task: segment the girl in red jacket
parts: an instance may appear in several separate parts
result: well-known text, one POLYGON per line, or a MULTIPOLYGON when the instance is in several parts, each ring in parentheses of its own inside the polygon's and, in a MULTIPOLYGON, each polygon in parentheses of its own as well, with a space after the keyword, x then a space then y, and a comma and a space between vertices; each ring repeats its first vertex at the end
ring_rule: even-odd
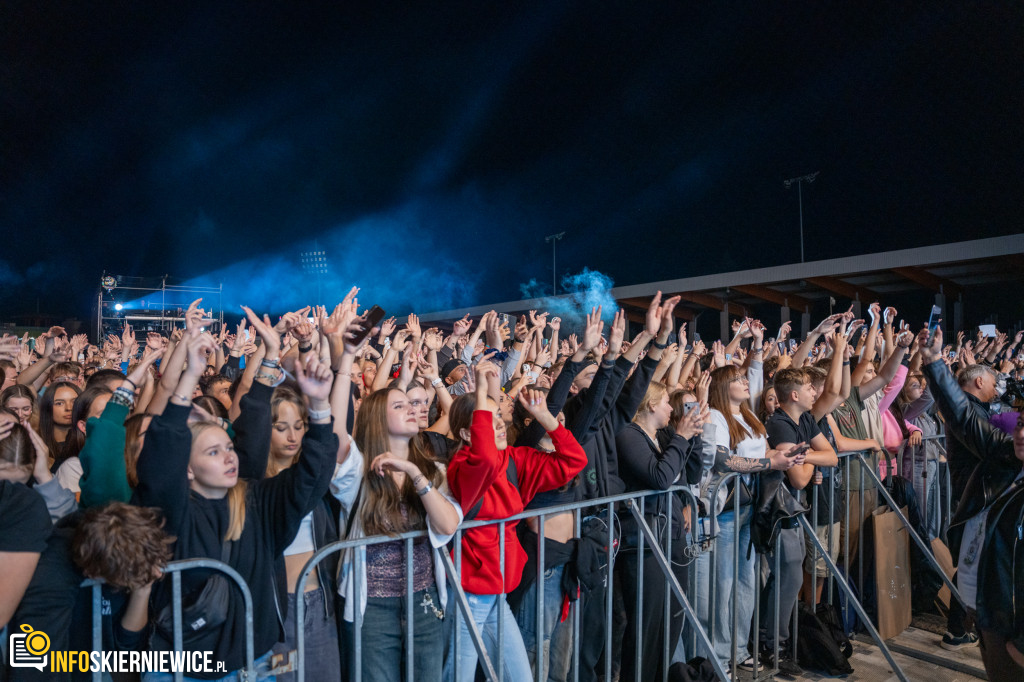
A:
MULTIPOLYGON (((545 395, 525 388, 518 397, 532 417, 540 423, 551 436, 555 451, 546 452, 527 447, 509 447, 506 440, 505 425, 497 409, 498 369, 490 362, 481 362, 475 367, 476 395, 461 395, 451 407, 450 424, 453 435, 461 441, 461 446, 451 459, 447 472, 449 488, 466 513, 466 520, 502 519, 520 513, 536 493, 562 487, 584 468, 587 458, 581 446, 547 409, 545 395)), ((504 666, 504 680, 527 680, 533 676, 518 626, 504 596, 519 585, 526 557, 515 532, 516 521, 505 526, 505 566, 500 565, 499 524, 469 529, 462 536, 461 579, 477 628, 481 630, 491 661, 504 666), (497 633, 499 618, 503 623, 503 650, 497 652, 497 633)), ((445 663, 444 679, 472 681, 475 675, 477 655, 464 620, 460 618, 458 630, 459 657, 454 661, 454 638, 445 663)))

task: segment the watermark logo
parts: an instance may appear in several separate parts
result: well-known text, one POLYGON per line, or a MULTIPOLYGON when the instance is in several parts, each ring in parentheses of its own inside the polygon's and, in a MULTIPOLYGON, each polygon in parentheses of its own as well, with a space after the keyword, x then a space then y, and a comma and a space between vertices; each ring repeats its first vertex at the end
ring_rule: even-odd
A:
POLYGON ((51 644, 48 635, 41 631, 34 629, 29 625, 23 623, 20 627, 23 632, 9 635, 10 665, 14 667, 32 667, 42 671, 48 665, 48 654, 51 644))

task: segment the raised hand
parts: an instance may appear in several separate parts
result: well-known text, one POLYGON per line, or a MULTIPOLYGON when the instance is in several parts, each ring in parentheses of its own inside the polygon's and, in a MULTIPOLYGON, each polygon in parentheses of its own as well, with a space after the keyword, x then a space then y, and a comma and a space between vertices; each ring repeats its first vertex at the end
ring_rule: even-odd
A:
POLYGON ((710 421, 710 409, 706 401, 702 400, 697 408, 692 410, 687 414, 680 418, 676 426, 676 434, 688 440, 702 432, 704 425, 710 421))
POLYGON ((781 326, 777 338, 777 342, 782 342, 786 340, 791 332, 792 328, 791 322, 787 320, 781 326))
POLYGON ((661 313, 661 308, 662 292, 658 291, 651 301, 645 316, 645 332, 652 337, 656 337, 661 327, 662 322, 661 313))
POLYGON ((298 342, 300 347, 305 344, 311 342, 314 331, 313 327, 305 318, 291 330, 291 334, 295 337, 298 342))
POLYGON ((266 359, 272 361, 280 358, 281 346, 281 337, 271 322, 269 316, 265 315, 261 319, 248 307, 242 306, 250 325, 261 338, 266 348, 266 359))
POLYGON ((884 312, 884 316, 883 317, 885 325, 892 325, 896 318, 897 314, 897 310, 893 307, 887 307, 884 312))
POLYGON ((712 352, 715 366, 718 368, 726 366, 725 350, 724 346, 720 340, 715 340, 712 345, 712 352))
MULTIPOLYGON (((582 343, 576 351, 582 350, 588 352, 594 349, 601 341, 601 335, 603 330, 604 324, 601 318, 602 308, 600 305, 592 310, 586 317, 582 343)), ((570 340, 574 337, 570 336, 570 340)))
POLYGON ((207 360, 210 355, 216 351, 216 344, 212 336, 206 332, 197 333, 188 340, 187 345, 187 353, 188 363, 184 373, 196 378, 202 375, 207 365, 207 360))
POLYGON ((203 299, 199 298, 190 303, 185 314, 185 329, 192 335, 198 334, 206 313, 199 305, 203 299))
POLYGON ((428 350, 436 352, 440 350, 443 344, 443 338, 437 329, 430 329, 423 335, 423 344, 428 350))
POLYGON ((304 362, 300 361, 295 363, 295 374, 296 380, 304 396, 313 404, 324 403, 328 401, 333 383, 333 371, 328 363, 322 363, 315 354, 310 354, 304 362))
POLYGON ((466 314, 464 317, 454 322, 453 329, 453 337, 457 338, 466 335, 471 327, 472 323, 469 318, 469 314, 466 314))
POLYGON ((410 333, 412 338, 416 339, 422 337, 422 332, 418 316, 412 313, 410 313, 407 320, 406 328, 410 333))
POLYGON ((308 321, 307 317, 312 306, 306 306, 299 310, 285 313, 273 328, 276 332, 280 335, 293 331, 296 327, 304 321, 308 321))
POLYGON ((746 320, 747 327, 754 341, 754 348, 763 347, 763 344, 765 328, 759 320, 752 320, 748 317, 746 320))
POLYGON ((928 343, 929 331, 926 326, 917 336, 918 347, 923 363, 928 364, 942 358, 942 329, 937 327, 931 344, 928 343))
MULTIPOLYGON (((554 331, 559 331, 561 323, 561 318, 557 317, 552 317, 548 322, 548 326, 554 331)), ((1020 335, 1018 333, 1018 338, 1020 335)))
POLYGON ((520 392, 518 398, 520 403, 532 417, 538 421, 547 431, 554 431, 558 426, 558 421, 550 412, 547 406, 547 397, 544 392, 530 388, 523 388, 520 392))
POLYGON ((709 370, 704 370, 701 374, 694 388, 695 394, 699 402, 705 403, 708 400, 711 381, 711 374, 709 370))

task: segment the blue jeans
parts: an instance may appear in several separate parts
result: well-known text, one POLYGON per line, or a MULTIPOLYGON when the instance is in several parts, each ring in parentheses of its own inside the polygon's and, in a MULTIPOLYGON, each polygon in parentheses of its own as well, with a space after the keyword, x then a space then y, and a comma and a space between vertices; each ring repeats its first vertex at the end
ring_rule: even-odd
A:
MULTIPOLYGON (((511 681, 532 680, 530 661, 517 623, 503 595, 481 595, 465 592, 472 615, 492 664, 504 666, 503 679, 511 681), (499 651, 497 631, 499 617, 502 623, 503 633, 502 647, 499 651)), ((449 612, 458 623, 457 630, 449 645, 448 654, 445 660, 443 679, 459 682, 474 682, 478 659, 477 652, 469 633, 468 625, 458 610, 454 588, 450 594, 449 612), (459 649, 458 661, 454 660, 455 637, 457 637, 459 649)))
MULTIPOLYGON (((737 600, 737 630, 735 634, 738 663, 748 657, 747 645, 749 638, 757 591, 756 578, 756 565, 757 555, 752 551, 748 560, 747 553, 750 542, 750 530, 753 508, 749 505, 740 508, 738 523, 732 510, 721 513, 717 519, 717 532, 714 566, 709 552, 702 553, 696 561, 697 581, 696 594, 692 597, 697 616, 712 642, 715 654, 723 664, 728 664, 732 656, 733 631, 732 596, 735 589, 737 600), (716 580, 713 630, 709 630, 711 608, 710 601, 710 583, 712 570, 716 580), (734 559, 733 548, 737 542, 739 551, 739 574, 734 576, 734 559)), ((709 657, 704 648, 699 646, 696 655, 709 657)))
MULTIPOLYGON (((565 565, 563 564, 544 571, 544 627, 541 660, 544 665, 543 677, 547 677, 550 670, 551 639, 561 614, 563 598, 561 583, 565 565)), ((537 585, 535 581, 525 592, 519 607, 515 615, 535 678, 537 657, 536 614, 537 585)))
MULTIPOLYGON (((271 672, 271 660, 272 652, 268 652, 253 661, 256 672, 256 679, 267 682, 275 682, 275 677, 271 672)), ((152 672, 145 672, 142 676, 143 682, 172 682, 174 679, 174 673, 152 672)), ((240 671, 235 671, 220 678, 216 678, 218 682, 241 682, 240 671)), ((185 676, 183 678, 184 682, 210 682, 199 679, 185 676)))
MULTIPOLYGON (((335 616, 326 616, 323 587, 304 593, 304 626, 305 678, 310 680, 333 679, 339 678, 341 673, 340 654, 337 625, 335 616)), ((295 621, 296 609, 296 594, 292 593, 288 595, 288 610, 285 625, 284 641, 274 645, 272 653, 283 658, 277 665, 287 664, 290 654, 294 665, 298 666, 296 635, 295 621)), ((298 678, 294 672, 284 672, 277 675, 277 682, 290 682, 298 678)))
MULTIPOLYGON (((407 597, 368 597, 362 625, 362 679, 368 682, 401 680, 405 679, 407 652, 406 628, 407 624, 406 611, 407 597)), ((412 660, 414 680, 441 680, 444 651, 444 613, 439 618, 440 606, 436 585, 412 594, 413 633, 412 660)), ((313 680, 336 680, 336 677, 306 678, 313 680)), ((354 633, 354 624, 346 623, 347 628, 354 633)), ((350 652, 349 659, 355 659, 350 652)))

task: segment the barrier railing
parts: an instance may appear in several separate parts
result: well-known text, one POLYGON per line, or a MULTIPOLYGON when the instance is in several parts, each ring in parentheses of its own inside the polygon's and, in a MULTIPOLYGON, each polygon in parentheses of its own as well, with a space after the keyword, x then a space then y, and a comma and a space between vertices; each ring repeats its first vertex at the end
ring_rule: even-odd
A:
MULTIPOLYGON (((584 518, 601 520, 605 527, 604 599, 605 677, 612 679, 612 643, 618 517, 625 513, 636 523, 636 549, 641 561, 646 550, 655 560, 667 587, 663 608, 662 679, 667 680, 669 663, 678 643, 670 639, 671 601, 680 604, 686 625, 681 646, 690 656, 705 652, 720 678, 727 678, 726 666, 715 652, 717 573, 715 566, 721 552, 731 550, 733 578, 740 574, 741 543, 737 540, 725 546, 718 541, 722 513, 732 511, 734 524, 741 516, 740 494, 734 495, 730 509, 718 510, 715 502, 722 487, 739 480, 741 474, 731 473, 717 479, 710 490, 709 531, 702 532, 698 501, 688 487, 675 486, 666 491, 642 491, 528 511, 504 519, 463 523, 454 537, 454 557, 442 549, 440 553, 454 609, 455 629, 464 618, 481 667, 487 680, 502 681, 505 671, 490 656, 461 584, 462 536, 466 531, 486 526, 498 527, 500 563, 504 585, 505 531, 507 524, 537 518, 536 639, 533 674, 536 680, 547 679, 545 641, 545 520, 559 514, 572 513, 576 538, 582 537, 584 518), (672 570, 672 532, 658 533, 648 522, 645 512, 648 498, 664 497, 669 530, 674 503, 684 504, 690 511, 691 526, 686 536, 691 562, 707 553, 709 564, 707 630, 690 600, 701 591, 696 570, 691 570, 686 590, 672 570)), ((928 545, 911 526, 862 452, 842 453, 833 473, 844 472, 845 500, 842 540, 843 571, 815 532, 821 485, 811 487, 813 520, 800 516, 798 522, 808 539, 814 568, 820 555, 832 580, 828 582, 828 603, 832 603, 833 589, 838 587, 846 597, 843 607, 844 623, 853 608, 900 680, 905 678, 849 584, 851 556, 851 499, 860 498, 858 516, 867 517, 864 507, 865 487, 874 487, 896 514, 957 601, 963 601, 953 582, 945 575, 928 545), (852 462, 859 463, 859 484, 856 490, 849 489, 852 462)), ((362 550, 371 545, 401 541, 405 546, 406 680, 414 679, 413 543, 429 538, 426 530, 390 536, 375 536, 336 542, 319 549, 305 564, 296 582, 296 595, 301 593, 315 567, 330 554, 352 550, 355 635, 351 643, 355 681, 362 679, 362 626, 361 580, 365 580, 362 550)), ((171 562, 164 570, 171 575, 175 651, 182 651, 182 614, 181 571, 202 568, 222 571, 241 589, 245 608, 246 652, 244 673, 255 680, 252 595, 238 572, 219 561, 205 558, 171 562)), ((780 593, 776 588, 772 634, 775 667, 766 668, 758 661, 762 601, 759 589, 755 598, 752 636, 755 680, 766 679, 779 671, 780 593)), ((740 636, 738 590, 731 590, 730 654, 732 677, 736 679, 738 663, 746 656, 747 641, 740 636)), ((569 617, 572 635, 569 679, 578 682, 580 675, 581 601, 573 601, 569 617)), ((306 660, 303 598, 295 601, 297 680, 305 680, 306 660)), ((94 650, 102 650, 101 583, 87 580, 83 586, 92 588, 94 650)), ((646 634, 636 619, 634 661, 636 681, 641 679, 641 645, 646 634)), ((830 496, 825 537, 830 549, 834 543, 835 511, 830 496)), ((863 585, 863 522, 857 524, 859 585, 863 585)), ((639 569, 635 613, 644 613, 643 571, 639 569)), ((795 660, 798 619, 794 608, 790 644, 795 660)), ((780 575, 780 533, 773 550, 775 576, 780 575)), ((501 651, 505 641, 503 619, 498 618, 497 651, 501 651)), ((811 570, 811 596, 817 595, 817 570, 811 570)), ((454 646, 457 661, 459 642, 456 635, 454 646)))

